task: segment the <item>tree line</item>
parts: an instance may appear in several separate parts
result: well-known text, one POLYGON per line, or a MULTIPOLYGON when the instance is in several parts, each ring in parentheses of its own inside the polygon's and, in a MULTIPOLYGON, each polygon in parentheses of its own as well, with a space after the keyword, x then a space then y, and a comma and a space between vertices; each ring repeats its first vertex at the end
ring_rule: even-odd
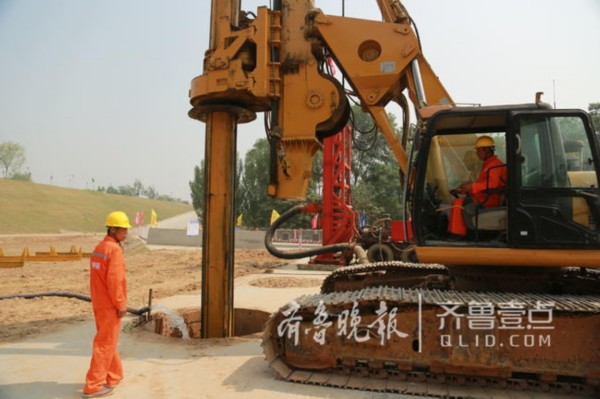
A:
MULTIPOLYGON (((32 182, 32 176, 30 171, 23 171, 26 161, 25 149, 22 145, 10 141, 0 142, 0 169, 2 172, 2 177, 13 180, 18 180, 32 182)), ((167 195, 161 194, 152 186, 146 186, 137 178, 132 185, 124 185, 116 187, 110 185, 106 187, 99 186, 96 191, 122 195, 169 201, 176 202, 182 201, 167 195)), ((93 177, 91 182, 94 183, 93 177)))
POLYGON ((99 186, 96 191, 103 192, 110 194, 114 194, 137 197, 142 197, 152 199, 175 202, 180 202, 182 201, 165 194, 161 194, 156 190, 154 186, 146 186, 137 178, 132 185, 123 185, 116 187, 110 185, 107 187, 99 186))

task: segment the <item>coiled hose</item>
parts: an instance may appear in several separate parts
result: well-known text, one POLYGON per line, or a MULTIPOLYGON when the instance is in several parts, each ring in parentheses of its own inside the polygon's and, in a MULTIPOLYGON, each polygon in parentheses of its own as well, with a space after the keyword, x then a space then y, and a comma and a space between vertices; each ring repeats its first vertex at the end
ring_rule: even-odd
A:
MULTIPOLYGON (((22 294, 0 295, 0 300, 21 298, 26 299, 30 299, 38 297, 63 297, 79 299, 87 302, 91 302, 91 298, 85 295, 67 292, 47 292, 43 293, 27 294, 22 294)), ((141 316, 150 311, 151 307, 147 306, 137 309, 135 308, 127 307, 127 312, 131 313, 135 315, 141 316)))
POLYGON ((318 248, 314 248, 301 251, 290 252, 286 251, 286 252, 280 250, 275 247, 272 241, 275 231, 284 223, 293 217, 300 213, 316 213, 319 209, 318 205, 314 204, 305 204, 295 206, 283 213, 267 230, 265 236, 265 246, 269 253, 281 259, 298 259, 328 253, 343 252, 354 249, 354 245, 349 243, 338 244, 323 246, 318 248))

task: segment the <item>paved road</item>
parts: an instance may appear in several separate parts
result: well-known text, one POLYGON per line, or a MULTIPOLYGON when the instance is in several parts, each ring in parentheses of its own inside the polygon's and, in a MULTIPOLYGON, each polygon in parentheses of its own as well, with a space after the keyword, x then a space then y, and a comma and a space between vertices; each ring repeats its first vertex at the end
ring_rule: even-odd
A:
MULTIPOLYGON (((160 229, 175 229, 186 230, 187 228, 188 221, 193 220, 197 220, 197 216, 195 211, 190 211, 165 219, 161 220, 159 215, 158 225, 156 227, 160 229)), ((151 227, 149 225, 145 225, 141 227, 135 227, 131 229, 130 233, 138 236, 144 240, 148 239, 148 232, 151 227)))
POLYGON ((192 220, 196 220, 198 219, 195 211, 190 211, 167 219, 161 220, 159 219, 157 228, 183 229, 186 229, 188 221, 192 220))

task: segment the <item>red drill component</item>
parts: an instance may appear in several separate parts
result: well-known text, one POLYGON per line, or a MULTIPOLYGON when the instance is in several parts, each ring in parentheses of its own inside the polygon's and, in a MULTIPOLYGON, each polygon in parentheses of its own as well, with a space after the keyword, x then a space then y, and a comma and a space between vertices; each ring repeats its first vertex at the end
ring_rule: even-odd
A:
MULTIPOLYGON (((323 160, 323 197, 321 222, 322 226, 322 246, 341 243, 351 243, 357 235, 355 214, 351 205, 351 191, 350 187, 351 169, 351 154, 352 132, 348 124, 342 131, 335 135, 324 139, 323 160)), ((308 263, 315 264, 331 264, 348 265, 352 254, 328 253, 317 256, 308 263)))

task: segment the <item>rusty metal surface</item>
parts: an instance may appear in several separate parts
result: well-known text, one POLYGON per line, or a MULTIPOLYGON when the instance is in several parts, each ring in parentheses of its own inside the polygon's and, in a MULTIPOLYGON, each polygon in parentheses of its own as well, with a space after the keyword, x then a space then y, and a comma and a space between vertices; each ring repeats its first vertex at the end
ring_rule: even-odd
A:
POLYGON ((266 359, 282 378, 292 381, 338 387, 441 397, 498 397, 482 393, 487 390, 529 391, 537 398, 543 393, 564 394, 568 397, 600 395, 600 344, 597 339, 600 334, 600 296, 457 292, 451 291, 406 289, 380 286, 351 292, 339 292, 301 297, 282 308, 271 317, 264 330, 263 343, 266 359), (520 329, 502 328, 515 321, 518 311, 522 311, 526 321, 520 329), (493 327, 488 329, 466 328, 466 324, 488 322, 493 319, 493 327), (474 312, 483 305, 493 310, 491 319, 474 312), (460 316, 442 321, 442 315, 449 310, 460 316), (352 329, 352 314, 359 317, 352 329), (345 329, 340 330, 340 321, 346 319, 345 329), (464 322, 461 328, 455 323, 458 317, 464 322), (392 312, 394 316, 393 329, 390 324, 392 312), (442 338, 452 342, 442 344, 442 338))
POLYGON ((339 291, 351 291, 363 288, 367 286, 372 286, 385 285, 409 288, 426 281, 428 276, 434 275, 445 276, 449 273, 445 266, 437 264, 420 264, 395 261, 386 261, 340 268, 331 273, 322 283, 321 292, 322 294, 339 291))
POLYGON ((234 301, 233 280, 234 254, 234 216, 233 209, 235 186, 237 124, 235 115, 224 112, 213 112, 209 114, 205 137, 205 188, 202 254, 202 281, 201 334, 202 338, 230 337, 233 333, 233 305, 234 301))
POLYGON ((577 267, 516 269, 507 267, 494 267, 488 266, 484 268, 445 266, 437 264, 422 264, 394 261, 388 261, 347 267, 338 269, 329 275, 322 284, 321 293, 359 290, 366 287, 383 285, 407 288, 438 289, 465 291, 552 293, 586 295, 600 293, 600 271, 594 269, 577 267))

